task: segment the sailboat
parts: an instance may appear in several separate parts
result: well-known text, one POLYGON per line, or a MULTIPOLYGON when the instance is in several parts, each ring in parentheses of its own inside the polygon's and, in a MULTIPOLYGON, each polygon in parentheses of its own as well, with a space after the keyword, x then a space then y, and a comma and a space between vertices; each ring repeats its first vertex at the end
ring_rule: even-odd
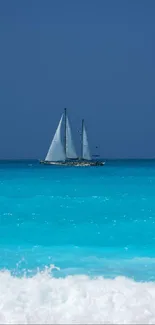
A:
POLYGON ((92 160, 89 147, 87 134, 84 122, 84 120, 82 120, 81 140, 81 157, 78 157, 73 140, 71 128, 69 120, 67 113, 67 109, 65 108, 60 120, 54 136, 46 156, 44 160, 39 163, 54 165, 80 166, 99 166, 104 165, 104 162, 98 161, 92 161, 92 160), (63 138, 62 135, 62 131, 63 133, 63 138))

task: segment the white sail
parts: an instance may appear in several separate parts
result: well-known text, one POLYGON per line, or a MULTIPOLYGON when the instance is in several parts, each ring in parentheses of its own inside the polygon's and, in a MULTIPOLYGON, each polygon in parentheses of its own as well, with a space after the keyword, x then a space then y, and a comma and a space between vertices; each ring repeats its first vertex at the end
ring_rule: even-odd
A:
POLYGON ((85 126, 83 126, 83 143, 82 141, 83 145, 83 156, 82 158, 87 160, 91 160, 91 157, 89 148, 88 139, 86 131, 85 126))
POLYGON ((46 161, 64 161, 65 159, 65 155, 64 148, 62 144, 61 137, 61 129, 63 118, 63 114, 60 120, 59 124, 56 131, 51 144, 46 157, 45 160, 46 161))
POLYGON ((77 155, 73 141, 72 136, 70 125, 68 118, 67 116, 66 121, 66 154, 67 158, 73 158, 73 159, 77 158, 77 155))

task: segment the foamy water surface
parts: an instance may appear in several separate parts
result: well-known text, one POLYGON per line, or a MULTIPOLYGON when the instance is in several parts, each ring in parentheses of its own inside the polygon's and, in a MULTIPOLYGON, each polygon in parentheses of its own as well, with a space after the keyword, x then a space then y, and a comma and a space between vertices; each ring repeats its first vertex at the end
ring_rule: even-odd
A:
POLYGON ((93 279, 87 276, 69 276, 65 278, 56 279, 49 274, 47 270, 37 274, 31 278, 21 277, 23 278, 12 277, 8 271, 0 272, 0 324, 13 324, 75 324, 105 324, 109 323, 114 324, 155 324, 155 283, 138 283, 123 277, 118 277, 113 280, 98 277, 93 279))
POLYGON ((0 164, 0 324, 51 324, 94 323, 131 324, 140 323, 151 324, 155 323, 155 202, 154 198, 155 188, 155 161, 149 162, 110 162, 102 168, 63 168, 42 166, 35 162, 4 162, 0 164))

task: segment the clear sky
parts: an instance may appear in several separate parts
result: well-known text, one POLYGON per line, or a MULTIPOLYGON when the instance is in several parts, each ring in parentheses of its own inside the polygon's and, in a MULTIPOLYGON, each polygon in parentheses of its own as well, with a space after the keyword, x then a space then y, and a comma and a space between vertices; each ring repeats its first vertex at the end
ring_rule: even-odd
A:
POLYGON ((73 125, 73 131, 77 147, 79 138, 78 132, 82 117, 85 118, 92 153, 98 153, 103 157, 116 158, 150 158, 155 157, 155 0, 149 0, 50 0, 0 0, 0 140, 0 158, 44 158, 61 114, 64 107, 68 108, 70 119, 73 125), (95 146, 99 146, 96 152, 95 146))

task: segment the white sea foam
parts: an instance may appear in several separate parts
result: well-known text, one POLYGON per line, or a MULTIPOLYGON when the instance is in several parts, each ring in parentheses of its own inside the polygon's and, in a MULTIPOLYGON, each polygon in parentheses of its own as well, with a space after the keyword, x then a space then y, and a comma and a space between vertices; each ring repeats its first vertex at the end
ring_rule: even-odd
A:
POLYGON ((21 277, 23 278, 14 277, 7 271, 0 272, 0 324, 65 324, 109 324, 142 324, 151 324, 155 323, 155 283, 140 283, 121 277, 112 280, 99 277, 92 279, 86 276, 69 276, 65 278, 57 279, 51 276, 47 269, 43 272, 39 272, 31 278, 21 277))

